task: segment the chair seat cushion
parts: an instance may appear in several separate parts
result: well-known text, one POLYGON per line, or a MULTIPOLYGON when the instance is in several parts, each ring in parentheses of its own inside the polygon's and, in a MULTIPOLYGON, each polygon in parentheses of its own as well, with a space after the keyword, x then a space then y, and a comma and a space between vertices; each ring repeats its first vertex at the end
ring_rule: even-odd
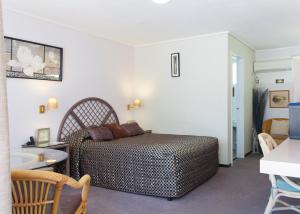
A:
POLYGON ((288 138, 288 135, 271 135, 273 139, 274 139, 277 144, 278 145, 279 145, 283 142, 288 138))
POLYGON ((59 207, 59 214, 68 214, 75 213, 76 209, 79 207, 81 200, 81 189, 77 190, 78 189, 74 189, 65 185, 63 188, 61 195, 59 207))
MULTIPOLYGON (((287 183, 280 177, 276 177, 276 180, 277 188, 287 191, 294 192, 300 192, 300 190, 297 189, 293 187, 287 183)), ((295 180, 291 180, 294 182, 299 185, 300 185, 300 183, 299 179, 295 180)))
POLYGON ((277 139, 284 140, 288 138, 288 135, 271 135, 273 139, 277 139))

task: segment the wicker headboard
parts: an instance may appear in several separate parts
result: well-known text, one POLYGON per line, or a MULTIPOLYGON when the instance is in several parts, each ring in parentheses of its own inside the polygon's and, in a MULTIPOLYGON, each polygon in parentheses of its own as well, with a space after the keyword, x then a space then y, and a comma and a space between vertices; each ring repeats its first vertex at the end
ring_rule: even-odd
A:
POLYGON ((66 137, 75 132, 82 129, 86 129, 87 127, 95 125, 100 126, 104 124, 111 123, 119 123, 119 121, 116 113, 109 103, 99 98, 94 97, 90 97, 79 101, 72 106, 67 112, 62 121, 59 128, 57 140, 60 142, 66 137))

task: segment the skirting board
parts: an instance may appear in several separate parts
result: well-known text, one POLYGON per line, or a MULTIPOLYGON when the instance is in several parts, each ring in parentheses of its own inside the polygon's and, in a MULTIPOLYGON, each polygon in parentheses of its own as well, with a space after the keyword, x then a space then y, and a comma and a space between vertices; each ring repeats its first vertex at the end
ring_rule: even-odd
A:
MULTIPOLYGON (((219 164, 219 167, 223 167, 228 168, 232 166, 231 164, 219 164)), ((252 151, 248 152, 245 156, 246 157, 250 155, 251 153, 252 155, 252 151)))
POLYGON ((231 164, 225 165, 227 164, 219 164, 219 167, 223 167, 227 168, 231 167, 231 164))

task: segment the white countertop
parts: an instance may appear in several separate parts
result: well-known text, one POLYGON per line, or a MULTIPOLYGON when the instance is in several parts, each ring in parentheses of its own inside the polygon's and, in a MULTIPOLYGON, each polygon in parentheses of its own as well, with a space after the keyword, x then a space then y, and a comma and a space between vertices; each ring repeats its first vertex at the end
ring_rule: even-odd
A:
POLYGON ((294 177, 296 177, 300 178, 300 140, 297 140, 287 139, 275 149, 270 153, 264 157, 260 160, 260 173, 279 175, 294 177))
POLYGON ((14 149, 11 153, 11 168, 14 169, 36 169, 49 166, 55 164, 64 160, 68 158, 68 154, 65 152, 59 150, 40 148, 22 148, 18 149, 14 149), (40 154, 43 153, 45 157, 44 161, 38 161, 38 154, 40 154))

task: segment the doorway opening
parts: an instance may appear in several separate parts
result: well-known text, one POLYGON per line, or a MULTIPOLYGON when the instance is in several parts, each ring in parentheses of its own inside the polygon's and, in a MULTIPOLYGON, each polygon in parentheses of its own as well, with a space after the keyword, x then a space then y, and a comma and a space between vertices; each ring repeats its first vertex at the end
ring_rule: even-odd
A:
POLYGON ((238 103, 237 96, 238 72, 238 59, 236 56, 232 56, 232 154, 233 160, 237 158, 237 129, 238 111, 238 103))
POLYGON ((243 110, 243 87, 242 89, 243 82, 242 84, 243 76, 243 61, 239 56, 233 55, 232 58, 232 160, 236 159, 237 158, 243 158, 244 156, 244 139, 243 141, 244 136, 243 123, 244 119, 243 110))

